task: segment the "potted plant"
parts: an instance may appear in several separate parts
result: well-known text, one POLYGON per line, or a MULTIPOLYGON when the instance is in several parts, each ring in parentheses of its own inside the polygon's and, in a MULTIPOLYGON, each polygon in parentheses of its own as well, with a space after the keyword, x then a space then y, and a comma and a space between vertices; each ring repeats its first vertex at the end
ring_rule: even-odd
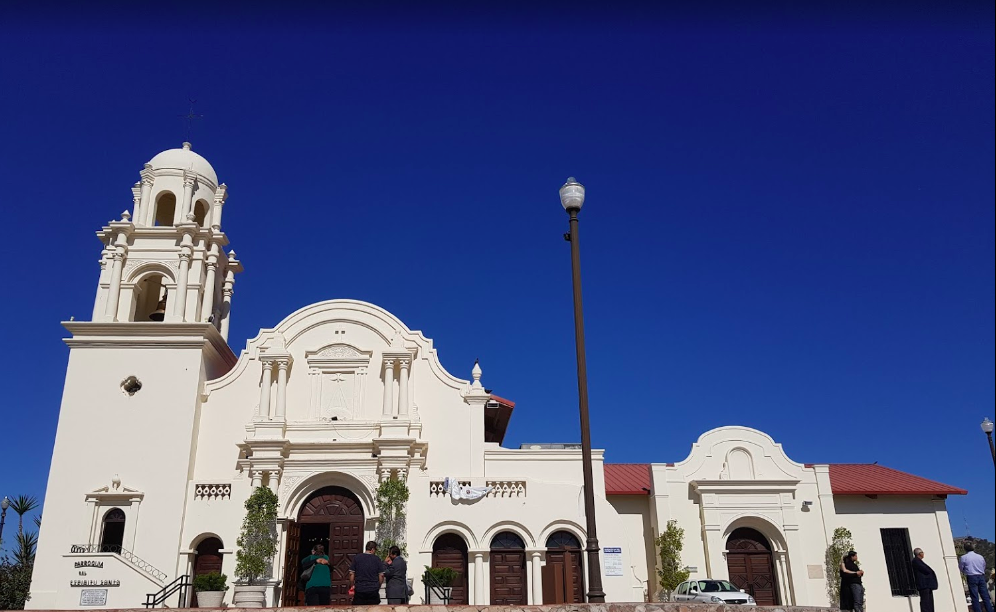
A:
POLYGON ((209 572, 195 577, 193 581, 193 586, 197 596, 198 607, 205 608, 216 608, 221 607, 225 593, 228 589, 227 582, 227 576, 218 572, 209 572))
POLYGON ((452 584, 459 578, 460 573, 450 567, 431 568, 426 565, 423 577, 423 582, 428 586, 429 596, 428 604, 448 604, 452 596, 452 584))
POLYGON ((245 503, 246 514, 237 543, 238 547, 235 575, 239 581, 235 585, 233 597, 233 606, 243 608, 260 608, 265 606, 266 600, 267 581, 272 559, 277 550, 276 518, 279 503, 276 494, 266 487, 257 487, 245 503))

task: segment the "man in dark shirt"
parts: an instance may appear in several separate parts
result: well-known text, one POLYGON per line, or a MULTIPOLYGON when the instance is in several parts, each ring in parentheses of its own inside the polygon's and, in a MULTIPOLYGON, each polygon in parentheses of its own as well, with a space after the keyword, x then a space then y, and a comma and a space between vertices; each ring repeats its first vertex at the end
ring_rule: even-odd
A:
POLYGON ((842 560, 840 568, 841 576, 841 609, 849 609, 855 612, 864 612, 864 589, 862 583, 863 570, 859 569, 857 555, 856 551, 849 551, 842 560), (844 608, 849 603, 852 607, 844 608), (846 597, 850 594, 850 600, 846 597))
POLYGON ((914 549, 914 558, 911 563, 914 571, 917 589, 920 596, 920 608, 921 612, 934 612, 934 608, 933 591, 938 589, 938 582, 936 574, 933 569, 928 566, 923 559, 925 554, 921 548, 914 549))
POLYGON ((365 547, 365 553, 355 556, 349 568, 350 583, 354 590, 353 605, 379 605, 381 601, 379 593, 380 586, 383 582, 385 569, 384 564, 377 555, 377 543, 370 540, 365 547))

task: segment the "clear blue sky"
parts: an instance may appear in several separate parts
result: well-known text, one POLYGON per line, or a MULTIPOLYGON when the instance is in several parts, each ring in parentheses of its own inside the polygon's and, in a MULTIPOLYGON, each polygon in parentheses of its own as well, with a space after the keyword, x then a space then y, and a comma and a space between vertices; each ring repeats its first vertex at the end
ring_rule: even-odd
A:
MULTIPOLYGON (((303 305, 331 298, 355 298, 379 304, 435 340, 443 365, 463 378, 480 357, 486 386, 518 403, 505 443, 578 440, 569 250, 557 189, 574 174, 589 188, 581 226, 593 438, 611 462, 681 461, 702 431, 736 423, 764 430, 800 462, 877 462, 970 490, 949 504, 954 533, 994 537, 994 473, 980 422, 994 407, 994 3, 856 9, 848 2, 802 14, 711 5, 708 12, 651 12, 632 5, 605 12, 580 3, 540 13, 523 5, 505 9, 307 9, 289 4, 239 15, 206 8, 121 3, 116 14, 87 5, 81 15, 50 7, 26 13, 0 7, 0 199, 7 231, 2 247, 8 287, 0 304, 4 330, 1 494, 44 494, 68 352, 61 320, 90 318, 101 247, 93 232, 132 204, 130 187, 147 159, 182 142, 188 97, 197 99, 192 141, 230 187, 224 226, 247 269, 237 280, 231 339, 233 348, 303 305)), ((112 444, 96 421, 90 434, 94 445, 112 444)))

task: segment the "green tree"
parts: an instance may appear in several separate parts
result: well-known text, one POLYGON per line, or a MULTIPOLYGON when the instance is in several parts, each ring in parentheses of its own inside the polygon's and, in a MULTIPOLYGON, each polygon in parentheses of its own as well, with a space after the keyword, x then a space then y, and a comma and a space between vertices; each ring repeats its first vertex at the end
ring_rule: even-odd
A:
POLYGON ((665 529, 655 541, 658 550, 659 564, 657 571, 661 593, 664 601, 669 601, 673 592, 679 584, 688 579, 689 571, 685 569, 681 561, 681 552, 683 548, 684 529, 677 526, 677 521, 669 520, 665 529))
POLYGON ((407 557, 406 536, 406 504, 410 496, 410 492, 405 482, 394 478, 381 481, 376 493, 376 504, 379 514, 376 537, 379 543, 378 552, 382 558, 386 558, 391 546, 398 546, 403 557, 407 557))
POLYGON ((279 501, 275 493, 266 487, 257 487, 245 503, 246 514, 237 543, 238 547, 235 576, 248 584, 253 584, 268 575, 273 556, 277 549, 276 521, 279 501))
POLYGON ((19 495, 10 501, 10 506, 18 515, 18 534, 23 534, 23 516, 38 507, 38 501, 35 496, 19 495))
POLYGON ((845 554, 853 549, 852 534, 847 528, 839 527, 834 530, 832 539, 825 552, 825 566, 827 594, 831 606, 836 606, 839 601, 841 584, 840 579, 840 564, 845 554))

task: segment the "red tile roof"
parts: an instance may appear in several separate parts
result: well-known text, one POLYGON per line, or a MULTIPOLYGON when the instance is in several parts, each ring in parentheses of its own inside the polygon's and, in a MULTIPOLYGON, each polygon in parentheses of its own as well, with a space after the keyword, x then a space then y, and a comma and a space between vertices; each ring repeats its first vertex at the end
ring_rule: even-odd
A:
POLYGON ((829 464, 829 472, 832 493, 836 495, 965 495, 968 491, 876 464, 829 464))
MULTIPOLYGON (((829 471, 832 494, 837 495, 965 495, 968 491, 876 464, 829 464, 829 471)), ((649 495, 651 487, 650 464, 604 464, 606 495, 649 495)), ((805 466, 812 467, 813 463, 805 466)))
POLYGON ((649 495, 651 486, 650 464, 604 464, 604 471, 606 495, 649 495))

